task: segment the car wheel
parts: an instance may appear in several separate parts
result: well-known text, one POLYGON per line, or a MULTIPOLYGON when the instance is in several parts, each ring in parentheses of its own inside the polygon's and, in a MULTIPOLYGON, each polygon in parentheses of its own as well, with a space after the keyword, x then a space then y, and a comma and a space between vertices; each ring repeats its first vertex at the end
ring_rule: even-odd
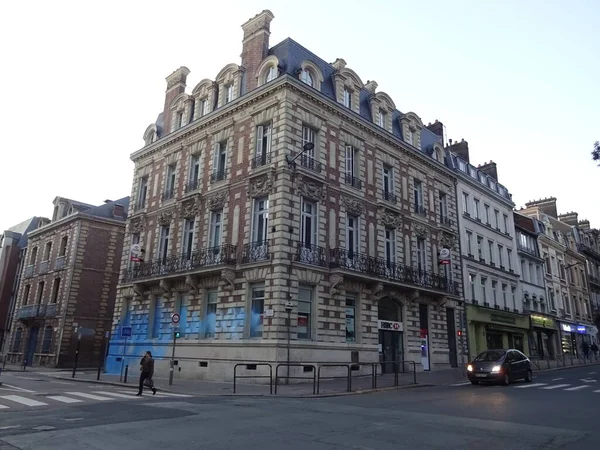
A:
POLYGON ((507 371, 504 375, 503 380, 503 385, 507 386, 509 385, 511 380, 510 379, 510 375, 507 371))
POLYGON ((529 369, 528 369, 525 377, 525 381, 529 383, 532 382, 532 371, 529 369))
POLYGON ((479 381, 477 380, 471 380, 471 384, 476 385, 480 384, 479 383, 479 381))

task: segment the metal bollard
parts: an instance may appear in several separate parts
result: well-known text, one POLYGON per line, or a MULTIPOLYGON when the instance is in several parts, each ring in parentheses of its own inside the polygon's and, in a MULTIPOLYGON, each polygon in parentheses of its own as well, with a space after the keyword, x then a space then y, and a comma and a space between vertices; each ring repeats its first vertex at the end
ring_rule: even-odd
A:
POLYGON ((97 380, 100 380, 100 376, 102 368, 101 364, 98 368, 97 376, 97 380))
POLYGON ((124 383, 127 383, 128 369, 129 366, 127 364, 125 368, 124 379, 124 383))

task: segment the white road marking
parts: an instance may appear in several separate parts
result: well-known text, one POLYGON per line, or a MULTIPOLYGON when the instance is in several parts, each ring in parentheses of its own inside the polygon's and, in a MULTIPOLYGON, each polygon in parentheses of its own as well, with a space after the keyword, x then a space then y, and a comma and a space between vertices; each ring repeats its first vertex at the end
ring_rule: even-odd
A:
POLYGON ((86 393, 78 392, 67 392, 66 394, 80 397, 95 400, 104 401, 108 400, 112 400, 111 398, 98 396, 99 395, 94 395, 86 393))
POLYGON ((131 399, 135 399, 140 398, 135 396, 135 394, 122 394, 114 392, 106 392, 96 391, 93 393, 98 394, 107 395, 112 397, 123 398, 131 399))
POLYGON ((0 430, 4 430, 18 428, 22 425, 15 425, 13 426, 8 426, 0 427, 0 430))
POLYGON ((4 405, 0 404, 0 409, 9 409, 9 407, 4 405))
POLYGON ((565 378, 561 377, 559 378, 555 378, 551 380, 553 381, 559 381, 565 378))
POLYGON ((528 384, 516 386, 513 387, 521 389, 537 387, 541 386, 545 386, 548 384, 546 383, 535 383, 531 384, 528 384))
POLYGON ((49 404, 35 400, 20 396, 14 395, 8 395, 6 396, 0 396, 0 399, 3 399, 22 404, 28 406, 46 406, 49 404))
POLYGON ((596 372, 590 372, 587 374, 592 375, 596 374, 596 372))
POLYGON ((462 383, 457 383, 450 385, 453 386, 462 386, 471 384, 471 382, 460 382, 462 383))
POLYGON ((574 391, 584 389, 589 387, 589 385, 582 385, 580 386, 573 387, 571 388, 565 389, 565 391, 574 391))
POLYGON ((65 385, 73 385, 76 383, 66 382, 56 381, 52 383, 58 384, 65 385))
POLYGON ((595 393, 600 393, 600 390, 594 390, 596 391, 592 391, 595 393))
POLYGON ((82 418, 67 418, 62 420, 66 421, 71 422, 77 421, 80 421, 84 419, 82 418))
POLYGON ((31 393, 35 393, 36 391, 29 390, 15 386, 4 383, 3 386, 6 386, 10 388, 18 390, 24 392, 31 393))
POLYGON ((72 398, 63 396, 48 396, 47 398, 53 399, 53 400, 65 403, 76 403, 83 402, 83 400, 77 399, 72 398))
POLYGON ((55 427, 51 426, 37 426, 39 427, 34 427, 33 430, 40 431, 50 431, 56 429, 55 427))
MULTIPOLYGON (((188 398, 193 396, 189 395, 170 393, 162 392, 158 391, 155 396, 158 397, 175 397, 188 398)), ((136 395, 131 393, 131 391, 127 391, 123 390, 118 392, 127 393, 131 395, 136 395)), ((146 395, 153 395, 150 393, 146 395)))
POLYGON ((561 388, 570 386, 570 384, 559 384, 557 385, 553 385, 545 387, 540 388, 542 389, 549 390, 561 388))

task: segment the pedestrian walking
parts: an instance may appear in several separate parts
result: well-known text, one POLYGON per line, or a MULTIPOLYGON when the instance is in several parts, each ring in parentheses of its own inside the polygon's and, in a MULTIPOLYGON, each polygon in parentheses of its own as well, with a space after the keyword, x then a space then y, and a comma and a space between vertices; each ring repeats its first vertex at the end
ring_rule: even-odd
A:
POLYGON ((147 351, 140 361, 140 368, 141 372, 139 382, 139 388, 138 392, 135 396, 142 396, 144 386, 150 387, 154 396, 157 390, 154 386, 153 378, 154 370, 154 360, 150 351, 147 351))
POLYGON ((593 343, 591 347, 592 353, 593 351, 594 357, 597 361, 598 359, 598 351, 599 349, 597 344, 595 343, 593 343))
POLYGON ((586 340, 582 344, 582 349, 584 356, 584 362, 589 356, 589 349, 590 351, 589 345, 586 340))

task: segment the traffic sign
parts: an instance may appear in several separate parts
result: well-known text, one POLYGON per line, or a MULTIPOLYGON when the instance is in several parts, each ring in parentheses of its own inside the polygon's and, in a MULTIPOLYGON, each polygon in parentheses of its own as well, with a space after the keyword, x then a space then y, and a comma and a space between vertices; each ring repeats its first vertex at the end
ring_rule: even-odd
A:
POLYGON ((176 313, 175 313, 171 315, 172 322, 175 324, 179 323, 180 319, 180 315, 176 313))
POLYGON ((132 327, 130 326, 122 326, 121 329, 121 337, 124 338, 131 337, 132 335, 132 327))

